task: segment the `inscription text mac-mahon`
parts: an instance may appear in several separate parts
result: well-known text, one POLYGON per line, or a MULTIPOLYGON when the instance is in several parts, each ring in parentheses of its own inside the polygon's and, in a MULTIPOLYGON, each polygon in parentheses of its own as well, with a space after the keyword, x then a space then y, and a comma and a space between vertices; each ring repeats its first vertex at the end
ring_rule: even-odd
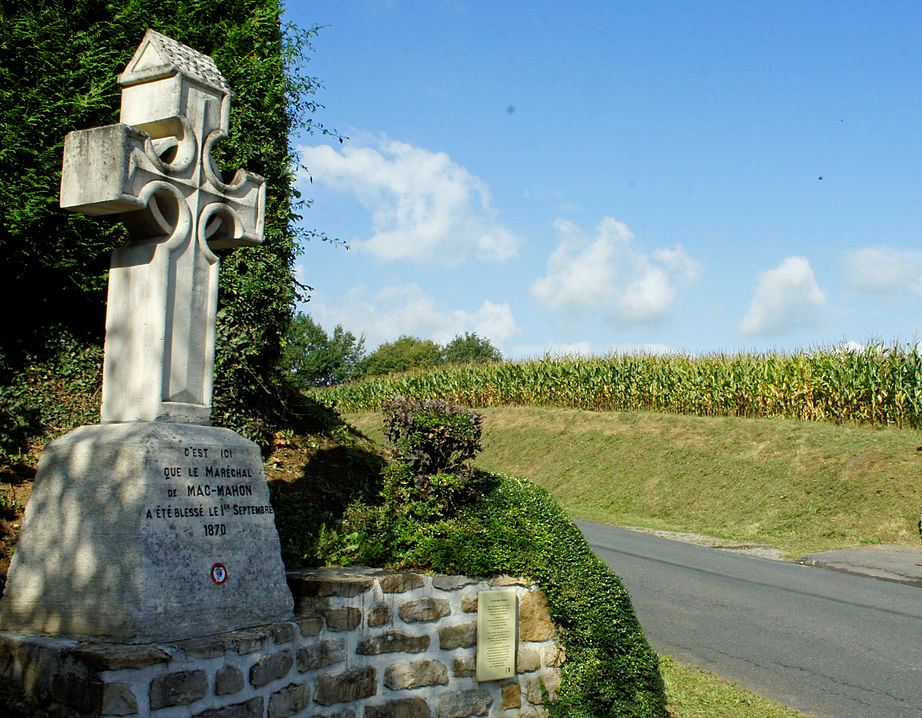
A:
POLYGON ((253 496, 253 489, 252 485, 246 484, 220 484, 216 485, 202 484, 187 484, 187 497, 205 497, 216 496, 222 498, 253 496))

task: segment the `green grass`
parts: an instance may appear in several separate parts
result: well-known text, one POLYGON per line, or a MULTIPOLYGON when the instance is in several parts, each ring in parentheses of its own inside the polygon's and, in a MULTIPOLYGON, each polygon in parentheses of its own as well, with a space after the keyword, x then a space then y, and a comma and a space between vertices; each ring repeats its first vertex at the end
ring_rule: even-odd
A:
POLYGON ((672 718, 807 718, 805 714, 768 700, 731 682, 726 681, 703 669, 680 663, 669 657, 660 656, 660 668, 666 685, 667 705, 672 718))
MULTIPOLYGON (((524 477, 546 488, 572 516, 619 525, 698 532, 727 539, 775 545, 792 556, 835 548, 873 543, 919 544, 917 523, 922 500, 922 430, 892 429, 781 419, 750 419, 731 417, 701 417, 645 412, 599 412, 541 407, 484 408, 484 449, 477 462, 484 469, 524 477)), ((379 413, 346 414, 347 421, 380 441, 383 437, 379 413)))
MULTIPOLYGON (((657 415, 601 415, 587 412, 556 410, 495 409, 486 411, 485 430, 487 450, 480 463, 485 466, 496 461, 486 458, 510 452, 508 442, 525 441, 515 460, 517 472, 538 474, 555 466, 554 459, 566 455, 568 438, 579 437, 578 445, 585 447, 594 443, 604 446, 600 439, 606 435, 621 434, 621 444, 631 444, 626 434, 635 435, 639 424, 661 444, 663 436, 668 434, 678 438, 675 426, 668 423, 680 419, 695 421, 686 417, 665 417, 657 415), (605 419, 603 428, 598 425, 599 419, 605 419), (522 433, 523 425, 531 430, 522 433), (612 423, 619 418, 624 422, 612 423)), ((740 686, 725 680, 703 669, 680 663, 667 656, 659 656, 660 670, 665 685, 668 715, 672 718, 808 718, 804 714, 768 700, 740 686)), ((363 413, 344 417, 371 438, 384 444, 382 416, 378 413, 363 413)), ((519 527, 513 527, 511 534, 525 544, 513 550, 513 555, 524 556, 536 545, 534 538, 519 527)), ((479 552, 466 546, 459 548, 456 535, 446 542, 469 561, 479 552)), ((577 467, 589 461, 582 450, 570 453, 570 464, 577 467)), ((493 547, 516 543, 487 538, 485 544, 493 547)), ((701 436, 694 440, 686 436, 683 442, 703 449, 701 436)), ((769 433, 784 423, 767 422, 763 429, 769 433)), ((762 446, 772 443, 763 436, 757 439, 762 446)), ((454 572, 462 569, 453 565, 440 568, 454 572)), ((539 565, 550 566, 554 561, 542 560, 539 565)), ((509 513, 504 511, 504 524, 509 522, 509 513)), ((473 532, 476 537, 483 534, 483 530, 473 532)), ((596 450, 594 461, 600 460, 596 450)), ((475 565, 463 569, 478 569, 475 565)), ((560 482, 548 481, 542 483, 553 484, 560 482)))

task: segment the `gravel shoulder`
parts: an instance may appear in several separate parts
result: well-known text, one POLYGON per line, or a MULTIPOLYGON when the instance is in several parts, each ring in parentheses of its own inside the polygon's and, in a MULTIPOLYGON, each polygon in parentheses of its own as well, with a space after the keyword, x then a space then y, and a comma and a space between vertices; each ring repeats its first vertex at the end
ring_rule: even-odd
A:
MULTIPOLYGON (((796 563, 922 587, 922 548, 892 545, 878 545, 836 550, 806 555, 792 561, 796 563)), ((624 527, 631 530, 677 541, 729 551, 771 560, 783 561, 788 560, 781 549, 768 545, 734 541, 690 532, 681 532, 632 527, 624 527)))

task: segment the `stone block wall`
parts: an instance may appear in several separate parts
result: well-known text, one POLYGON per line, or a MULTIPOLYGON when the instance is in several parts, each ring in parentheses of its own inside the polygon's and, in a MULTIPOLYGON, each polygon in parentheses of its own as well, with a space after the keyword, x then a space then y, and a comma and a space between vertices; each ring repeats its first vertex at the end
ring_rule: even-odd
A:
POLYGON ((460 576, 435 576, 370 569, 322 569, 288 574, 295 601, 295 615, 290 621, 171 643, 132 645, 0 633, 0 683, 10 712, 18 704, 28 716, 152 716, 156 718, 283 718, 291 715, 333 718, 442 718, 544 716, 543 695, 555 698, 564 657, 556 642, 544 594, 534 586, 509 577, 484 582, 460 576), (519 639, 515 679, 478 683, 475 676, 477 592, 501 587, 514 589, 519 599, 519 639))

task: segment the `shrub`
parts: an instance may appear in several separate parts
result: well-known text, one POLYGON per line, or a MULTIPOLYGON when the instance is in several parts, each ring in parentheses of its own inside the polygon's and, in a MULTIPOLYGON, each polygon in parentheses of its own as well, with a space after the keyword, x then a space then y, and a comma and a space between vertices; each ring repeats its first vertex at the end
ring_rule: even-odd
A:
POLYGON ((56 327, 36 353, 27 354, 21 362, 22 366, 13 367, 0 352, 0 463, 13 464, 30 451, 33 443, 53 438, 82 424, 94 423, 99 420, 99 406, 102 371, 102 349, 96 345, 76 338, 63 327, 56 327))
POLYGON ((468 469, 463 475, 444 471, 447 466, 463 467, 479 448, 481 416, 438 400, 416 401, 398 398, 386 404, 388 436, 394 445, 398 460, 383 471, 383 488, 375 505, 359 499, 348 507, 339 526, 322 530, 318 543, 320 559, 330 563, 414 568, 484 577, 505 574, 531 578, 544 589, 567 658, 562 668, 562 685, 557 703, 551 706, 551 715, 585 718, 628 716, 636 718, 666 718, 665 695, 657 657, 645 639, 621 580, 596 556, 582 535, 545 490, 518 479, 468 469), (426 470, 437 466, 443 470, 424 476, 416 473, 424 454, 426 470))
POLYGON ((96 218, 63 211, 58 205, 62 148, 67 131, 117 123, 119 107, 118 71, 128 62, 147 28, 154 28, 212 57, 234 90, 229 138, 217 148, 216 158, 223 169, 245 168, 266 178, 265 241, 260 248, 243 248, 222 254, 213 414, 216 423, 236 428, 265 443, 278 422, 282 392, 276 370, 282 339, 297 297, 293 270, 300 244, 314 233, 298 228, 305 203, 297 201, 295 131, 329 133, 315 119, 319 81, 305 73, 316 30, 283 26, 280 0, 124 0, 120 2, 37 0, 30 2, 4 2, 0 11, 0 173, 0 294, 5 306, 19 309, 6 314, 0 340, 0 440, 15 453, 37 435, 52 432, 39 415, 30 415, 18 387, 45 338, 62 328, 84 341, 101 345, 105 313, 107 270, 112 250, 127 240, 123 226, 111 218, 96 218))
POLYGON ((396 397, 386 402, 382 409, 385 419, 385 433, 394 450, 397 461, 405 465, 417 476, 426 476, 446 472, 467 472, 466 462, 473 458, 481 448, 482 416, 466 408, 435 399, 420 400, 396 397))

